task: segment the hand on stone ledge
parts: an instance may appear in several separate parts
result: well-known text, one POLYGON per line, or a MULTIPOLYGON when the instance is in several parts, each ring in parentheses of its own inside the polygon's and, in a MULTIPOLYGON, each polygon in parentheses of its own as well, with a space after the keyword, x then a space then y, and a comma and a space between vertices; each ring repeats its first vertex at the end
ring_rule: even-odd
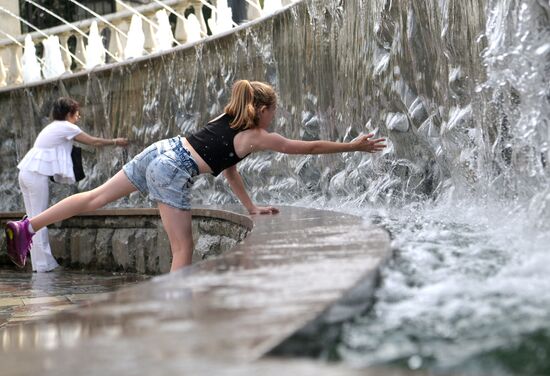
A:
POLYGON ((257 206, 251 207, 253 208, 248 209, 250 215, 261 214, 275 214, 280 213, 278 209, 272 206, 267 206, 263 207, 257 206))

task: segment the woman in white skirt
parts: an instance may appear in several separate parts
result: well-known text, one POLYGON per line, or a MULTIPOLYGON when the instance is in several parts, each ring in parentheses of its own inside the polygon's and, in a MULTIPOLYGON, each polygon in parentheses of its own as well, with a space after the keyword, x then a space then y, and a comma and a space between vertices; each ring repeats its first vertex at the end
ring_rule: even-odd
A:
MULTIPOLYGON (((19 170, 19 183, 23 196, 25 209, 28 216, 33 217, 46 209, 49 204, 49 177, 52 176, 55 181, 59 183, 70 184, 75 183, 71 153, 73 140, 92 146, 125 146, 129 143, 126 138, 107 139, 86 134, 76 124, 80 118, 79 105, 74 99, 62 97, 55 101, 52 110, 53 121, 40 132, 33 146, 17 166, 19 170)), ((36 233, 30 252, 33 272, 46 272, 54 269, 59 265, 52 254, 49 242, 47 228, 45 227, 36 233)))

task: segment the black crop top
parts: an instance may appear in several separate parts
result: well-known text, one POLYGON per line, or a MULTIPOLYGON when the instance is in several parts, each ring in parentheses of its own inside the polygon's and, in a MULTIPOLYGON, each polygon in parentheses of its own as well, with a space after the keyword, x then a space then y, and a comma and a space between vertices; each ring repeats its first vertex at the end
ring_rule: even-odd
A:
POLYGON ((209 122, 206 126, 195 133, 187 137, 188 142, 203 159, 211 169, 214 176, 216 176, 225 169, 236 164, 246 157, 248 154, 241 158, 238 157, 234 148, 234 137, 242 130, 235 130, 229 126, 233 118, 226 114, 223 115, 209 122))

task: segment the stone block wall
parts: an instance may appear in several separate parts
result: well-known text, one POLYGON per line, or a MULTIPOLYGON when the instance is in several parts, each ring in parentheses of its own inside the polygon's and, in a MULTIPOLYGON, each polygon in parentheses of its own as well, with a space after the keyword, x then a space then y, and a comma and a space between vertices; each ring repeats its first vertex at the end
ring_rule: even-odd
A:
MULTIPOLYGON (((161 274, 170 271, 171 255, 168 238, 155 209, 142 209, 140 214, 134 210, 108 210, 95 214, 79 216, 51 225, 48 230, 53 255, 63 267, 91 270, 122 272, 133 272, 147 274, 161 274)), ((193 257, 193 262, 214 257, 230 249, 246 236, 251 227, 241 220, 241 216, 230 213, 225 216, 211 216, 212 211, 206 210, 193 215, 193 235, 195 246, 193 257), (231 218, 240 218, 233 222, 231 218)), ((3 235, 0 241, 0 265, 11 264, 6 254, 5 239, 3 235)), ((4 225, 10 219, 10 214, 4 213, 0 217, 0 225, 4 225)))

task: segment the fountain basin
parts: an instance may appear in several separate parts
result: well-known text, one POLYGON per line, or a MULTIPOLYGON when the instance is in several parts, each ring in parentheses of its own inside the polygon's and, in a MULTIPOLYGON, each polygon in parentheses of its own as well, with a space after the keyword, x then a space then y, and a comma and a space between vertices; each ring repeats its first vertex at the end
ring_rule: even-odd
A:
MULTIPOLYGON (((24 325, 7 327, 0 333, 2 337, 0 356, 4 375, 34 374, 48 365, 47 371, 60 375, 71 374, 79 370, 97 371, 102 368, 109 373, 116 369, 132 369, 131 374, 147 374, 163 358, 159 371, 196 368, 193 374, 210 374, 208 365, 219 362, 236 369, 257 360, 294 332, 320 316, 335 317, 331 310, 334 303, 348 296, 354 287, 376 280, 379 268, 392 256, 387 231, 366 223, 359 217, 335 212, 283 206, 279 215, 255 216, 253 229, 243 241, 220 256, 130 287, 121 289, 85 306, 24 325)), ((339 369, 331 372, 320 366, 328 374, 349 374, 339 369)), ((263 361, 243 374, 253 374, 263 361)), ((292 363, 274 362, 282 367, 293 367, 292 363)))
MULTIPOLYGON (((168 238, 162 226, 158 210, 151 208, 141 209, 103 209, 77 216, 57 223, 49 227, 49 236, 53 255, 63 267, 93 270, 150 274, 161 274, 170 271, 171 256, 168 238)), ((195 245, 194 262, 218 255, 231 248, 239 241, 243 239, 252 228, 252 221, 246 216, 222 210, 200 208, 192 210, 193 218, 193 233, 195 245)), ((4 225, 8 220, 19 219, 25 213, 13 212, 0 213, 0 225, 4 225)), ((12 265, 4 251, 0 255, 0 265, 12 265)), ((3 236, 0 242, 0 248, 5 251, 5 240, 3 236)), ((30 271, 30 262, 27 266, 30 271)))

